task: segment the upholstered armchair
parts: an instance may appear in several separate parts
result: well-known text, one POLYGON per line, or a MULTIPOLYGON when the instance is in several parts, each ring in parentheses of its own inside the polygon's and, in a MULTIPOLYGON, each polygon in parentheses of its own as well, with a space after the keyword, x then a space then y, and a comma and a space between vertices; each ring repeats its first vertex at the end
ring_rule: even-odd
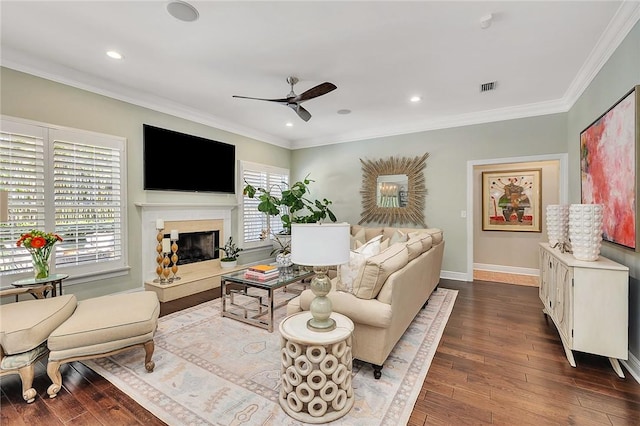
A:
POLYGON ((34 288, 16 288, 0 290, 0 297, 13 296, 21 294, 33 294, 37 299, 4 304, 0 305, 0 376, 11 374, 19 374, 22 384, 22 392, 24 400, 28 403, 33 402, 37 393, 32 386, 35 372, 35 363, 48 354, 47 339, 51 332, 69 317, 76 310, 77 301, 75 295, 67 295, 44 299, 45 292, 53 290, 51 284, 34 288))

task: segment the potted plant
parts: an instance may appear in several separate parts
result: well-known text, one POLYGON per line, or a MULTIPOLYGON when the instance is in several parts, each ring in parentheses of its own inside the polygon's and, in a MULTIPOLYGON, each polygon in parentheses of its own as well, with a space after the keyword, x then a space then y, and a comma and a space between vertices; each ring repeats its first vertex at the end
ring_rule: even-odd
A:
POLYGON ((224 247, 217 248, 225 253, 225 257, 220 259, 220 263, 222 268, 232 268, 237 266, 237 261, 238 255, 243 249, 236 246, 235 242, 234 242, 232 237, 229 237, 224 247))
POLYGON ((259 187, 256 188, 245 181, 245 186, 242 193, 250 198, 257 198, 261 201, 258 206, 258 210, 270 216, 276 216, 281 214, 280 206, 285 206, 287 211, 281 215, 281 219, 284 230, 281 234, 290 235, 291 227, 291 223, 315 223, 328 218, 333 222, 337 220, 334 214, 328 207, 333 203, 325 198, 321 200, 312 200, 304 196, 310 193, 309 184, 314 181, 309 179, 308 175, 303 180, 296 182, 286 189, 277 185, 281 191, 281 196, 279 197, 272 194, 272 188, 267 189, 259 187))

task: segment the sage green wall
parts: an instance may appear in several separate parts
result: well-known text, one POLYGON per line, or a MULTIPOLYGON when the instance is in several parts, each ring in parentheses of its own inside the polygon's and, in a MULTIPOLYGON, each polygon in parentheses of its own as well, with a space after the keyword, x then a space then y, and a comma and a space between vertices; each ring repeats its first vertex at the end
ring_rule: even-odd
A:
MULTIPOLYGON (((308 173, 317 181, 312 188, 318 196, 326 197, 334 202, 334 211, 340 221, 358 223, 362 210, 359 192, 362 184, 361 159, 379 159, 394 156, 414 157, 427 152, 431 155, 426 161, 425 176, 428 193, 426 197, 425 219, 428 226, 441 228, 445 231, 446 244, 443 265, 443 271, 466 273, 467 266, 466 251, 467 243, 466 218, 461 218, 460 211, 467 208, 467 161, 474 160, 516 157, 566 152, 566 114, 554 114, 544 116, 439 130, 303 149, 294 150, 292 156, 293 171, 294 177, 302 177, 308 173)), ((519 239, 520 233, 510 233, 508 238, 519 239)), ((487 263, 499 263, 484 259, 487 263)), ((531 265, 515 265, 525 267, 531 265)))
MULTIPOLYGON (((142 162, 142 124, 145 123, 236 145, 236 159, 264 163, 286 168, 290 168, 290 154, 289 150, 149 109, 5 68, 0 68, 0 112, 4 115, 124 137, 127 139, 127 153, 128 227, 127 231, 130 274, 122 277, 79 284, 68 287, 68 291, 75 294, 80 299, 143 287, 140 244, 149 243, 141 241, 141 210, 133 203, 204 203, 237 204, 235 195, 154 191, 143 191, 142 162)), ((232 234, 237 237, 237 209, 232 212, 232 234)), ((211 161, 212 179, 215 179, 215 160, 211 161)), ((166 166, 160 163, 157 167, 168 167, 171 155, 168 151, 166 166)))
MULTIPOLYGON (((581 198, 580 184, 579 134, 584 129, 636 85, 640 85, 640 23, 637 23, 625 39, 583 93, 568 113, 567 143, 569 156, 569 186, 570 202, 579 203, 581 198)), ((601 252, 605 256, 629 267, 631 276, 629 292, 629 347, 637 362, 640 358, 640 254, 611 244, 604 243, 601 252)))

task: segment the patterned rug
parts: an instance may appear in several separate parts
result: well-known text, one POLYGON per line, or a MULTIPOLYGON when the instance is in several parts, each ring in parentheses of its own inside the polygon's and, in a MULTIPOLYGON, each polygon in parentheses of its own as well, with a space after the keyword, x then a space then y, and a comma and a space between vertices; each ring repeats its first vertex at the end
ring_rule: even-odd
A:
MULTIPOLYGON (((221 300, 216 299, 161 318, 155 338, 155 372, 147 373, 144 367, 144 351, 140 349, 128 351, 112 357, 83 362, 169 425, 300 425, 279 407, 278 398, 281 371, 280 336, 276 325, 273 333, 221 316, 221 300)), ((358 362, 354 363, 352 381, 356 403, 347 415, 332 423, 336 425, 403 425, 408 421, 456 298, 457 290, 439 289, 432 294, 427 308, 423 308, 385 362, 381 379, 375 381, 371 365, 358 362)), ((296 295, 278 290, 276 301, 284 301, 296 295)), ((276 323, 280 322, 287 312, 283 306, 276 311, 276 323)))

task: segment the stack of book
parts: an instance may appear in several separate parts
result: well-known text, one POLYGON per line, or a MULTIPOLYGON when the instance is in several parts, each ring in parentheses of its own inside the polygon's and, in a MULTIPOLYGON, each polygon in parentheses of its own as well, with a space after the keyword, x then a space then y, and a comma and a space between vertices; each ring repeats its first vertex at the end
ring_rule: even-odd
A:
POLYGON ((245 271, 245 278, 263 281, 270 280, 279 277, 279 272, 276 266, 270 265, 256 265, 251 267, 245 271))

